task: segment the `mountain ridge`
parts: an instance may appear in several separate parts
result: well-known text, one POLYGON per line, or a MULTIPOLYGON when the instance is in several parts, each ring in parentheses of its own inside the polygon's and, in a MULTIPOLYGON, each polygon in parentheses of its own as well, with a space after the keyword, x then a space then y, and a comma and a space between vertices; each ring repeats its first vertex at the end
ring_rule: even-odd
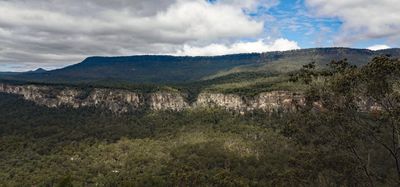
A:
POLYGON ((355 65, 363 65, 370 61, 373 57, 387 54, 396 57, 400 57, 400 49, 396 48, 374 51, 366 49, 358 49, 350 48, 336 47, 334 48, 318 48, 302 49, 286 51, 279 51, 260 53, 250 53, 234 54, 215 56, 187 56, 153 55, 115 56, 117 57, 98 56, 88 57, 81 62, 58 69, 32 73, 12 74, 8 74, 8 79, 44 82, 63 82, 84 83, 96 81, 123 81, 140 84, 147 83, 165 84, 191 82, 213 78, 234 73, 247 72, 278 73, 285 73, 300 69, 302 65, 313 61, 322 68, 331 61, 336 60, 347 59, 355 65))

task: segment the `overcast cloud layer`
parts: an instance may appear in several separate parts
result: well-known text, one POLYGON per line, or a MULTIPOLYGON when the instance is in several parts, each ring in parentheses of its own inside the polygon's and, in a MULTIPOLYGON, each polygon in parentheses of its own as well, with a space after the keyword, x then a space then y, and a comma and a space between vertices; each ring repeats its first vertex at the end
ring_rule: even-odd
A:
MULTIPOLYGON (((40 67, 51 69, 79 62, 88 56, 100 55, 105 56, 113 56, 143 54, 204 55, 218 55, 236 53, 298 49, 302 46, 294 37, 286 36, 282 33, 270 32, 275 30, 270 24, 269 20, 276 19, 273 14, 268 14, 268 9, 277 6, 283 2, 278 0, 164 0, 67 0, 0 0, 0 71, 10 70, 21 71, 40 67)), ((310 17, 320 18, 329 17, 335 17, 343 21, 340 34, 331 37, 338 43, 347 45, 360 40, 386 37, 395 43, 400 36, 400 5, 393 0, 382 0, 378 2, 373 0, 304 0, 298 0, 295 4, 304 3, 310 9, 308 13, 310 17)), ((390 44, 379 43, 373 45, 380 47, 390 44)), ((322 38, 328 40, 332 38, 322 38)))
MULTIPOLYGON (((194 53, 186 50, 182 53, 183 46, 202 46, 216 41, 228 43, 233 42, 239 38, 253 38, 262 34, 264 25, 263 21, 251 19, 244 13, 244 9, 250 10, 262 3, 269 7, 269 2, 251 1, 226 0, 216 3, 211 3, 201 0, 118 0, 114 1, 102 0, 71 0, 67 1, 61 0, 52 0, 30 1, 12 0, 10 1, 0 1, 0 41, 2 45, 0 51, 0 63, 5 64, 15 63, 11 69, 29 69, 36 66, 47 67, 60 66, 77 62, 88 56, 97 55, 165 54, 171 54, 178 53, 184 55, 194 53)), ((219 50, 209 54, 222 54, 219 50)), ((201 52, 196 55, 203 55, 201 52)))

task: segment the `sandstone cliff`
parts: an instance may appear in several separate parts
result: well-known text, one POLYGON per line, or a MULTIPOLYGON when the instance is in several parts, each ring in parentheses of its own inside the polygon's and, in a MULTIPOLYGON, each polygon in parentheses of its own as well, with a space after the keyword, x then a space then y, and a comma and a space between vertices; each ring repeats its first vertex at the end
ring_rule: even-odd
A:
POLYGON ((87 88, 83 89, 71 87, 63 87, 36 85, 18 85, 4 84, 0 83, 0 92, 21 95, 24 99, 35 102, 36 104, 54 108, 54 107, 67 106, 75 108, 86 107, 99 107, 107 109, 113 112, 120 113, 131 111, 135 111, 147 108, 153 110, 162 110, 181 111, 187 109, 199 107, 218 107, 242 113, 257 110, 268 112, 285 112, 292 111, 305 104, 305 100, 302 95, 290 92, 282 91, 278 91, 263 93, 251 98, 232 94, 211 93, 207 92, 199 94, 195 102, 190 104, 183 95, 177 92, 159 92, 146 94, 133 92, 125 90, 97 88, 87 88))

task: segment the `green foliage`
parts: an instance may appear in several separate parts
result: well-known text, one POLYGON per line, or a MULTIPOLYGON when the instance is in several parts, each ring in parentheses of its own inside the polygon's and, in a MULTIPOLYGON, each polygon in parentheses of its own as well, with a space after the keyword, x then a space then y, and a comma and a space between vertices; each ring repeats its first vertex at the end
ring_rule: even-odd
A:
POLYGON ((293 181, 287 180, 284 176, 288 167, 287 162, 297 148, 289 140, 273 130, 265 127, 273 127, 281 119, 268 119, 268 115, 242 116, 215 109, 202 109, 177 113, 169 112, 151 112, 127 114, 116 116, 107 112, 89 108, 76 110, 68 108, 53 109, 37 106, 15 96, 0 94, 0 142, 0 158, 0 183, 12 186, 71 186, 90 186, 94 185, 107 186, 174 186, 179 185, 210 186, 232 185, 237 186, 260 186, 292 184, 293 181))
POLYGON ((300 113, 293 114, 284 131, 285 136, 294 138, 301 145, 308 147, 312 150, 311 160, 318 159, 322 164, 320 170, 328 170, 327 176, 337 176, 349 186, 359 185, 364 186, 396 186, 400 185, 399 136, 400 120, 399 116, 400 104, 399 93, 394 87, 400 80, 400 60, 382 56, 374 58, 369 64, 359 68, 349 65, 346 60, 332 63, 332 70, 333 74, 327 81, 325 85, 313 85, 307 94, 309 107, 300 113), (341 165, 335 171, 340 173, 332 173, 331 169, 341 165), (316 102, 324 107, 315 107, 316 102), (336 165, 339 160, 343 164, 336 165))
POLYGON ((244 73, 236 73, 223 76, 213 79, 205 80, 191 83, 183 84, 176 85, 171 87, 176 87, 180 91, 187 94, 189 101, 194 102, 200 92, 209 92, 230 94, 234 94, 242 96, 251 97, 255 96, 263 92, 275 91, 279 90, 290 91, 303 91, 307 89, 306 84, 299 82, 292 82, 287 74, 275 74, 255 73, 248 72, 244 73))
MULTIPOLYGON (((297 112, 275 115, 257 111, 241 115, 218 109, 205 108, 178 112, 163 112, 145 111, 117 115, 94 108, 83 108, 79 109, 63 108, 54 109, 38 106, 19 97, 0 93, 0 184, 6 186, 398 186, 400 182, 400 125, 400 93, 399 89, 400 75, 400 61, 386 56, 379 56, 364 66, 357 68, 345 60, 332 62, 327 69, 319 70, 315 64, 306 65, 300 70, 291 74, 299 77, 298 81, 289 81, 290 76, 286 74, 280 75, 264 73, 237 73, 189 84, 181 84, 147 88, 143 85, 134 86, 128 83, 109 83, 110 88, 134 89, 152 91, 159 88, 187 92, 189 100, 202 91, 219 91, 253 96, 259 92, 285 88, 305 91, 307 106, 297 112)), ((60 85, 54 92, 68 85, 60 85)), ((271 55, 271 59, 280 57, 271 55)))

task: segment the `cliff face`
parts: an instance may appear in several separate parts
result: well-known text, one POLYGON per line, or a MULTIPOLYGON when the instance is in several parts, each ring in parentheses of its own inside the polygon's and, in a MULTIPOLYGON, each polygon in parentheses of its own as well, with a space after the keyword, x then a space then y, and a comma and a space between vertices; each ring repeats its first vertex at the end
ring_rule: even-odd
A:
POLYGON ((283 91, 274 91, 272 92, 262 93, 252 98, 247 98, 232 94, 210 93, 203 93, 198 96, 197 100, 194 104, 194 106, 211 107, 221 107, 229 110, 238 111, 242 113, 258 110, 269 112, 284 112, 295 111, 299 107, 305 105, 305 98, 299 94, 283 91))
POLYGON ((150 93, 148 101, 144 105, 148 105, 150 109, 155 110, 164 110, 181 111, 190 107, 189 105, 181 94, 173 92, 159 92, 155 93, 150 93))
POLYGON ((120 113, 139 110, 146 108, 153 110, 162 110, 181 111, 187 109, 199 107, 219 107, 238 112, 243 113, 256 110, 261 110, 267 112, 273 112, 280 111, 285 112, 292 111, 305 104, 305 100, 303 96, 291 92, 279 91, 263 93, 251 98, 247 98, 232 94, 210 93, 200 93, 195 103, 189 104, 181 94, 176 92, 159 92, 147 94, 141 94, 124 90, 112 89, 105 89, 97 88, 83 89, 68 87, 58 87, 31 85, 13 85, 0 83, 0 92, 21 95, 24 99, 35 102, 36 104, 54 108, 62 106, 67 106, 75 108, 86 107, 99 107, 107 109, 113 112, 120 113))
POLYGON ((67 106, 75 108, 88 106, 89 107, 95 107, 100 106, 108 109, 114 112, 125 112, 138 109, 144 103, 141 97, 135 93, 122 90, 96 89, 98 88, 85 90, 74 88, 60 88, 47 86, 25 85, 12 85, 0 84, 0 92, 22 95, 24 99, 35 102, 37 104, 53 108, 63 106, 67 106))

